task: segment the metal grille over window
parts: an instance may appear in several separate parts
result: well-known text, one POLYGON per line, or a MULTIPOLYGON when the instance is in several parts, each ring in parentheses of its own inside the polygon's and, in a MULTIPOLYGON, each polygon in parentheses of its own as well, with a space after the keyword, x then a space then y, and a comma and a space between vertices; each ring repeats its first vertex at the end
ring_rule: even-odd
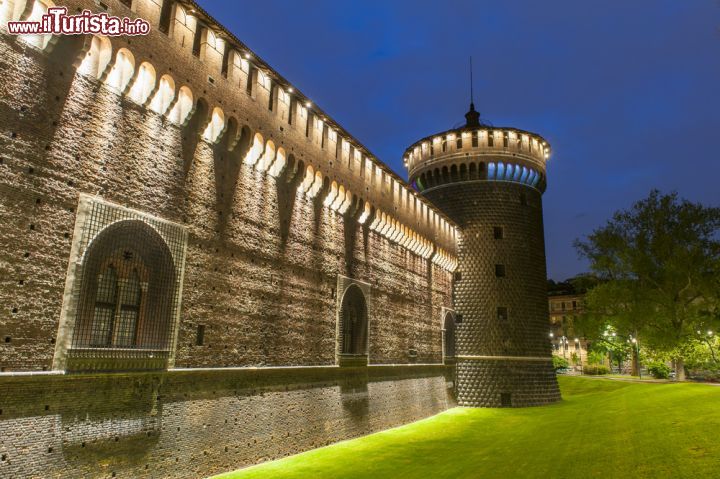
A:
POLYGON ((67 323, 60 331, 55 360, 62 370, 104 370, 163 369, 172 363, 181 298, 181 285, 187 235, 184 227, 139 212, 104 202, 96 198, 84 195, 80 199, 75 237, 76 260, 71 265, 66 292, 70 289, 72 298, 62 319, 67 323))

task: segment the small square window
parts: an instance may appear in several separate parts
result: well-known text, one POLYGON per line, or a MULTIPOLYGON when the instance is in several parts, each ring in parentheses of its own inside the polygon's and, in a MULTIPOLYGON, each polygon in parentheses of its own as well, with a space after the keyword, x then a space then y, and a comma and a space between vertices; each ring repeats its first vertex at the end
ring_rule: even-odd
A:
POLYGON ((204 339, 205 325, 199 325, 197 326, 196 345, 201 347, 204 343, 204 339))
POLYGON ((495 226, 493 229, 494 239, 503 239, 504 235, 504 231, 503 227, 495 226))
POLYGON ((456 271, 454 274, 454 277, 455 281, 461 281, 462 279, 462 273, 460 271, 456 271))
POLYGON ((507 320, 508 318, 508 308, 506 307, 502 307, 502 306, 497 308, 497 319, 503 321, 507 320))
POLYGON ((505 277, 506 275, 505 265, 503 264, 496 264, 495 267, 495 273, 496 277, 505 277))
POLYGON ((461 314, 456 314, 455 319, 455 323, 457 324, 461 324, 463 320, 463 315, 461 314))

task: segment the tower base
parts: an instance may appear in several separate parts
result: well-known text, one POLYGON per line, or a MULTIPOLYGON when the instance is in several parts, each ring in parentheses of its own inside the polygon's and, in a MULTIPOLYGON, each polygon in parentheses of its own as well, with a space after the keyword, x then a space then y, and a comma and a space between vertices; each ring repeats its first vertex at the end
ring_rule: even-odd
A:
POLYGON ((476 407, 524 407, 544 405, 559 401, 561 397, 551 358, 521 360, 523 359, 481 358, 463 359, 458 357, 456 366, 457 384, 457 401, 459 406, 476 407))

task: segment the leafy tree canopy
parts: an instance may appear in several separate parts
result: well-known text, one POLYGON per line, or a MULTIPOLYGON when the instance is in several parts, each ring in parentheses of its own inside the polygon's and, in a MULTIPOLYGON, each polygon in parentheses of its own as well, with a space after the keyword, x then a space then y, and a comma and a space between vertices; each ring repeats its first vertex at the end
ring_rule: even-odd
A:
POLYGON ((616 212, 605 225, 593 231, 585 240, 575 240, 575 246, 580 255, 588 259, 593 273, 599 282, 586 296, 586 313, 578 325, 588 337, 599 337, 608 325, 613 325, 619 332, 639 338, 647 345, 659 351, 673 352, 680 361, 683 356, 683 342, 696 339, 696 331, 717 330, 720 325, 720 313, 718 309, 720 286, 720 208, 706 206, 679 198, 677 193, 663 194, 654 189, 647 198, 637 202, 630 209, 616 212))

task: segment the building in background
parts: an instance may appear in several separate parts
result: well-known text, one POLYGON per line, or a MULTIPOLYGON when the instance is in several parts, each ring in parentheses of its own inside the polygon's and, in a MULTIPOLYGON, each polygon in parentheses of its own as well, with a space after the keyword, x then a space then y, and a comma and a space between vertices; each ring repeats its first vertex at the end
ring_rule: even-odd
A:
POLYGON ((584 302, 585 292, 568 281, 560 283, 549 282, 548 293, 548 307, 551 330, 549 338, 554 356, 565 358, 574 370, 580 370, 587 362, 587 356, 590 343, 575 327, 575 319, 584 312, 584 302))

